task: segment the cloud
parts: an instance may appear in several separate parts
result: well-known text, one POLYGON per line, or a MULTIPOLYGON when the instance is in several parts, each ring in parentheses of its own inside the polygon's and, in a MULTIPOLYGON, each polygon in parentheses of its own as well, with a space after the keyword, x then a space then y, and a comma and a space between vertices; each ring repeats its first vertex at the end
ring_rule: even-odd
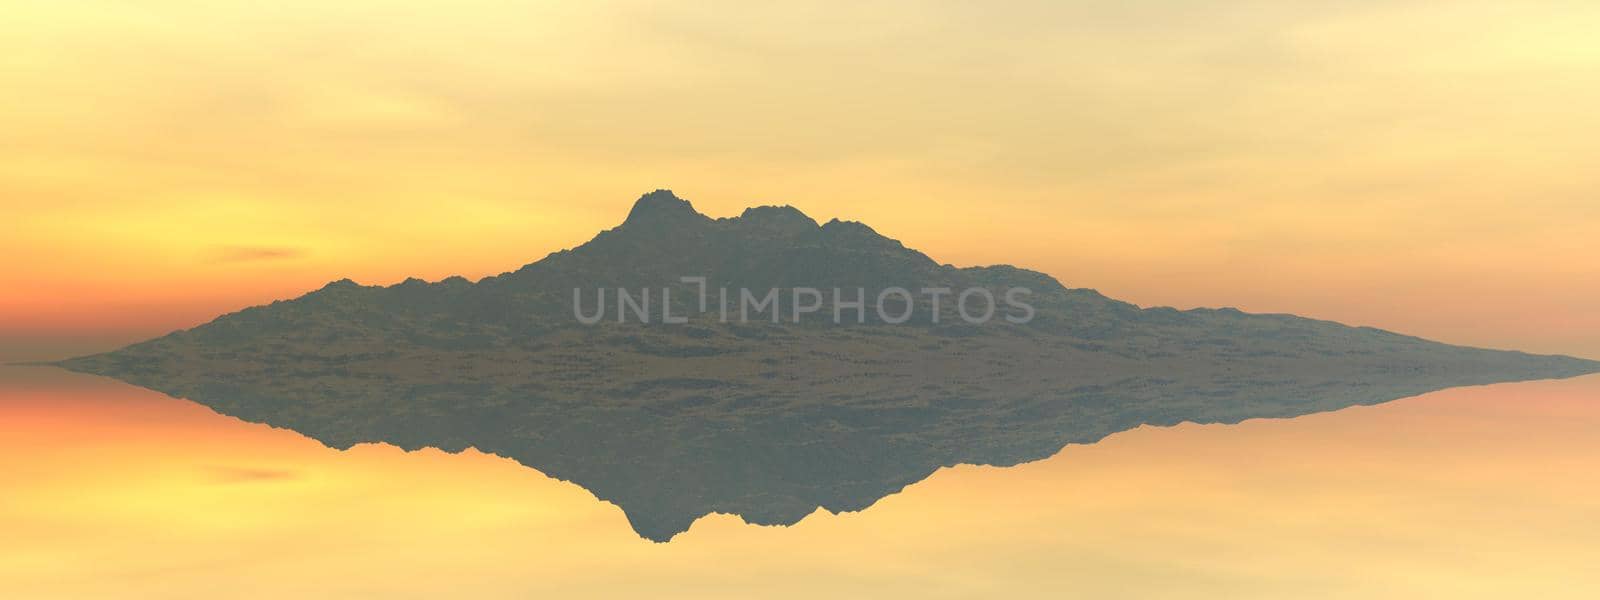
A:
POLYGON ((222 246, 214 249, 212 255, 218 262, 239 262, 292 259, 305 255, 305 251, 301 248, 285 247, 250 246, 222 246))
POLYGON ((206 468, 207 477, 211 482, 224 484, 245 483, 298 479, 300 474, 292 470, 249 467, 225 466, 211 466, 206 468))

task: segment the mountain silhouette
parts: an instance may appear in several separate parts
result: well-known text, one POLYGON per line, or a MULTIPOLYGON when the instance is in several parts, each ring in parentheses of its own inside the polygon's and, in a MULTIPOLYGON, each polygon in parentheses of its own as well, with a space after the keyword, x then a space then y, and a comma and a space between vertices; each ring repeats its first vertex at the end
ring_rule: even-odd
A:
POLYGON ((1572 376, 1600 371, 1600 362, 1453 346, 1399 334, 1286 315, 1256 315, 1228 309, 1141 308, 1011 266, 959 268, 942 264, 857 222, 817 222, 791 206, 756 206, 733 218, 709 218, 666 190, 641 196, 621 224, 574 248, 477 283, 458 277, 377 287, 340 280, 298 298, 227 314, 206 324, 110 352, 59 362, 67 369, 105 375, 209 406, 226 415, 292 429, 341 450, 365 441, 457 451, 474 446, 582 486, 621 507, 640 536, 664 542, 708 512, 732 513, 756 524, 792 524, 817 509, 858 511, 943 467, 959 464, 1015 465, 1137 426, 1292 416, 1390 400, 1453 386, 1572 376), (779 290, 773 314, 724 318, 720 290, 779 290), (831 307, 793 319, 798 287, 862 302, 837 321, 831 307), (954 296, 961 290, 982 290, 994 300, 995 318, 972 323, 954 296), (644 319, 615 301, 619 289, 654 296, 644 319), (1029 312, 999 299, 1022 288, 1029 312), (598 308, 604 318, 591 326, 577 317, 598 308), (953 289, 941 302, 919 291, 953 289), (916 292, 879 302, 891 288, 916 292))

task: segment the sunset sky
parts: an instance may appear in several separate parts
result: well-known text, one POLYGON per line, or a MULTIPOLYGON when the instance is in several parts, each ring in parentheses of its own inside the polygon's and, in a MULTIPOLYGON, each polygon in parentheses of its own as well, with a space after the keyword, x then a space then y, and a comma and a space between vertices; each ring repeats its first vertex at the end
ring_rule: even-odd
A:
POLYGON ((860 2, 780 7, 709 0, 674 9, 654 2, 21 1, 7 4, 0 36, 0 360, 99 350, 204 322, 220 313, 299 294, 345 276, 367 284, 506 272, 617 224, 640 193, 669 187, 711 216, 732 216, 750 204, 789 203, 815 217, 859 220, 945 263, 1013 263, 1141 305, 1234 306, 1253 312, 1290 312, 1465 344, 1600 357, 1600 4, 1591 1, 1021 2, 860 2))

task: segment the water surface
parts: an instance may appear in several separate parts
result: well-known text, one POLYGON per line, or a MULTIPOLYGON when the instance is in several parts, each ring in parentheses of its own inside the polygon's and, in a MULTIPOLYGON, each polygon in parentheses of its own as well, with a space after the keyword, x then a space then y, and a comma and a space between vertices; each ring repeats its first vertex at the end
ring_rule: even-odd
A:
POLYGON ((1600 498, 1600 377, 1452 389, 1383 404, 1293 418, 1130 430, 1090 445, 1070 445, 1052 458, 1011 468, 961 466, 944 469, 861 512, 834 515, 821 510, 791 527, 755 527, 729 515, 711 515, 664 545, 639 538, 619 509, 581 488, 499 457, 475 452, 405 451, 378 443, 335 451, 294 432, 224 417, 200 405, 102 378, 11 366, 0 372, 0 596, 28 598, 129 596, 175 598, 254 597, 527 597, 548 594, 588 597, 1092 597, 1237 598, 1595 597, 1600 584, 1600 498))

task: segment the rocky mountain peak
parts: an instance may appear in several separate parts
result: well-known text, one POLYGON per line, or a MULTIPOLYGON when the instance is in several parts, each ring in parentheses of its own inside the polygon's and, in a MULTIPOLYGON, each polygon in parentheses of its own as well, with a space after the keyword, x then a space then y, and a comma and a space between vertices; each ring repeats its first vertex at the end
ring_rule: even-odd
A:
POLYGON ((626 227, 635 227, 679 224, 689 222, 709 221, 709 219, 694 209, 689 202, 678 197, 672 191, 665 189, 659 189, 642 196, 636 201, 623 224, 626 227))

